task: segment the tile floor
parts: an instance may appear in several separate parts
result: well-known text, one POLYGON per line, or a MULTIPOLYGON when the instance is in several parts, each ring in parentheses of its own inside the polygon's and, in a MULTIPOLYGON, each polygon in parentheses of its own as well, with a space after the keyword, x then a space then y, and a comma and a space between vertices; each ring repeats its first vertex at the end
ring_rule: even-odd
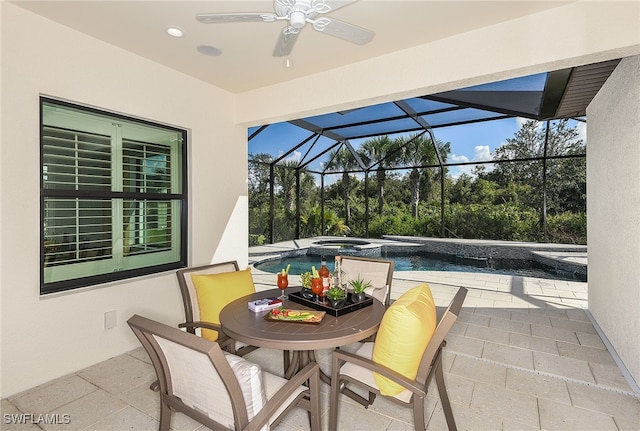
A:
MULTIPOLYGON (((444 358, 447 385, 459 430, 640 430, 640 392, 634 382, 628 382, 585 312, 587 293, 586 283, 533 279, 529 278, 448 272, 395 272, 392 299, 424 280, 429 282, 439 307, 446 306, 459 286, 470 288, 463 310, 449 337, 444 358)), ((144 351, 140 348, 70 375, 2 400, 2 430, 157 430, 159 409, 157 394, 147 388, 154 379, 154 372, 144 351), (39 414, 46 414, 60 423, 35 425, 39 414), (26 420, 27 424, 10 423, 11 414, 26 420), (32 418, 18 413, 33 414, 32 418)), ((413 429, 410 411, 380 398, 367 410, 345 398, 340 405, 339 430, 376 430, 401 431, 413 429)), ((434 388, 429 394, 426 409, 429 430, 447 429, 437 392, 434 388)), ((275 350, 259 349, 248 357, 272 372, 281 373, 281 354, 275 350)), ((295 410, 277 427, 277 431, 308 430, 306 413, 295 410)), ((205 430, 200 425, 181 414, 173 414, 172 429, 178 431, 205 430)), ((258 288, 272 288, 272 276, 255 270, 254 275, 258 288)), ((323 430, 327 428, 329 387, 322 385, 323 430)), ((322 351, 317 360, 326 371, 329 366, 330 351, 322 351)))

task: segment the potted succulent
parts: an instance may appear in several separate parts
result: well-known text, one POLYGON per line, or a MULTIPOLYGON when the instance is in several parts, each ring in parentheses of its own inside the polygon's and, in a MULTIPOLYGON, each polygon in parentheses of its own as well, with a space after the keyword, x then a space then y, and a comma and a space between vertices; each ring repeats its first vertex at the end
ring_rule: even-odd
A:
POLYGON ((358 275, 357 279, 349 280, 349 284, 353 290, 351 297, 352 302, 355 303, 363 301, 366 297, 364 292, 367 288, 371 287, 371 282, 363 279, 358 275))
POLYGON ((337 286, 331 288, 326 292, 326 296, 328 300, 331 307, 335 308, 339 308, 343 304, 346 299, 347 294, 344 290, 337 286))
POLYGON ((300 277, 302 286, 301 292, 300 293, 303 298, 310 299, 314 297, 314 295, 312 291, 311 290, 311 281, 312 277, 311 272, 303 272, 300 277))
POLYGON ((371 281, 365 281, 358 273, 358 277, 354 280, 349 280, 349 284, 353 290, 353 292, 351 295, 351 301, 355 303, 357 302, 364 301, 366 297, 364 293, 365 289, 371 287, 371 281))

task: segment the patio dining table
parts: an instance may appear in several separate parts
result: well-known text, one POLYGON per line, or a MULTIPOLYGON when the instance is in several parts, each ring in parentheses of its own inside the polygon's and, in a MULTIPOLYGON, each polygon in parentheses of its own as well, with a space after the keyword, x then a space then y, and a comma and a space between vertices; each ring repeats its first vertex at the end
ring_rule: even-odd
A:
MULTIPOLYGON (((285 321, 272 321, 264 319, 268 312, 254 312, 248 309, 248 301, 279 296, 280 290, 274 289, 251 294, 238 299, 225 306, 220 314, 220 323, 225 334, 236 340, 250 345, 293 352, 290 364, 284 373, 287 378, 309 362, 315 360, 314 351, 342 346, 362 340, 374 334, 377 330, 386 309, 380 301, 374 300, 372 305, 336 317, 326 313, 322 320, 317 324, 285 321)), ((300 310, 311 310, 307 306, 286 299, 283 304, 284 308, 300 310)), ((286 289, 288 293, 300 289, 295 288, 286 289)), ((329 378, 325 374, 322 381, 329 382, 329 378)))

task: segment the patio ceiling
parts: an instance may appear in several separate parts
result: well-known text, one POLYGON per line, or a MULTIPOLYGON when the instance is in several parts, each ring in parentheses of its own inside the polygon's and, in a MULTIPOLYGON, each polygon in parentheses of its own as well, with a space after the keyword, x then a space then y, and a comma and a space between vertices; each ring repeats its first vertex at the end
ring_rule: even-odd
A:
POLYGON ((290 141, 289 150, 274 156, 274 160, 278 162, 290 156, 295 151, 304 153, 298 166, 308 169, 313 162, 321 159, 331 151, 344 144, 352 148, 354 141, 385 135, 389 136, 428 131, 437 137, 437 129, 447 127, 517 117, 541 121, 565 118, 585 117, 588 105, 620 61, 616 59, 609 61, 512 79, 366 107, 305 118, 277 124, 251 128, 249 132, 250 153, 257 154, 262 146, 274 141, 290 141))

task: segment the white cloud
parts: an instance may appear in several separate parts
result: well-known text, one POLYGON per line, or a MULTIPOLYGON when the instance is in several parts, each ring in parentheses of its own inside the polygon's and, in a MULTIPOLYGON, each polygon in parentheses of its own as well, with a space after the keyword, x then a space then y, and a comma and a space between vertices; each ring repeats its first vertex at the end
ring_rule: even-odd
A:
MULTIPOLYGON (((450 161, 454 163, 483 162, 493 160, 493 156, 488 145, 478 145, 474 147, 474 153, 471 160, 465 155, 458 155, 452 154, 450 157, 450 161)), ((466 174, 472 176, 476 165, 468 165, 464 166, 459 166, 450 168, 450 176, 455 179, 458 179, 462 174, 466 174)), ((493 167, 491 164, 485 164, 486 170, 490 171, 493 167)))
POLYGON ((465 163, 470 161, 468 157, 464 155, 459 155, 451 154, 450 158, 453 163, 465 163))
POLYGON ((298 162, 301 160, 302 154, 302 153, 298 151, 294 151, 291 155, 284 159, 288 162, 298 162))
POLYGON ((479 145, 474 147, 474 154, 473 161, 488 161, 493 160, 493 156, 490 151, 490 147, 487 145, 479 145))

